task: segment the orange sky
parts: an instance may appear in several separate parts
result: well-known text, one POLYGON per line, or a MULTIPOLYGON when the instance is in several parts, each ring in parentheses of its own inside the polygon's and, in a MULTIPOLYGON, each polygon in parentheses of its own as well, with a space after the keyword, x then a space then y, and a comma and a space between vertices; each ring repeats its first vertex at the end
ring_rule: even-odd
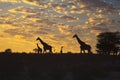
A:
POLYGON ((47 43, 54 47, 53 50, 55 50, 55 52, 59 52, 61 46, 64 46, 63 51, 66 52, 70 51, 73 52, 79 52, 79 45, 76 40, 71 37, 76 33, 80 38, 82 40, 88 44, 92 45, 92 50, 94 53, 96 49, 95 46, 97 41, 96 34, 97 36, 100 32, 111 31, 120 31, 120 7, 118 4, 120 1, 115 0, 111 2, 111 0, 83 0, 0 0, 0 51, 3 51, 8 48, 11 48, 13 52, 32 52, 35 47, 36 49, 36 43, 39 43, 39 45, 42 49, 42 45, 35 39, 39 36, 42 39, 47 43))

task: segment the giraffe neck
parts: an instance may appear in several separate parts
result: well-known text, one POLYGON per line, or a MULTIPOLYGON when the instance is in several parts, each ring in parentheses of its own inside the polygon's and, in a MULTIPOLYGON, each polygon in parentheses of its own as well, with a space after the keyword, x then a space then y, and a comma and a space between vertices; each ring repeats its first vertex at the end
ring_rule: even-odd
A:
POLYGON ((39 38, 40 43, 44 46, 51 46, 49 45, 40 39, 39 38))
POLYGON ((76 36, 76 38, 78 42, 80 45, 84 45, 85 43, 84 42, 80 40, 78 36, 76 36))
POLYGON ((46 43, 40 39, 39 40, 42 45, 44 45, 46 43))
POLYGON ((39 48, 38 44, 37 47, 39 48))

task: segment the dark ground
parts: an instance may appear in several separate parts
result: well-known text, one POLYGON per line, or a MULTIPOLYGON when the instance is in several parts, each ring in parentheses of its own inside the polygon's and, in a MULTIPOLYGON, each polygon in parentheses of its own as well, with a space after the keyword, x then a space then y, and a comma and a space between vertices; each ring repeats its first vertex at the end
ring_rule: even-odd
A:
POLYGON ((120 56, 116 56, 94 55, 76 54, 43 54, 45 55, 37 54, 0 54, 0 80, 120 80, 120 56))

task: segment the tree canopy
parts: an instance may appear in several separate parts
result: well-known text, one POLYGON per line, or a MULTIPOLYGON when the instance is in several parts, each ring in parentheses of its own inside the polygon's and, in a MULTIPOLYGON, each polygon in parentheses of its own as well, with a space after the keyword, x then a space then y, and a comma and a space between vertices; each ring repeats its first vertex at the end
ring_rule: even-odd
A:
POLYGON ((97 52, 100 54, 117 54, 120 48, 120 32, 102 32, 104 33, 100 33, 97 37, 97 41, 98 41, 96 45, 97 49, 97 52))

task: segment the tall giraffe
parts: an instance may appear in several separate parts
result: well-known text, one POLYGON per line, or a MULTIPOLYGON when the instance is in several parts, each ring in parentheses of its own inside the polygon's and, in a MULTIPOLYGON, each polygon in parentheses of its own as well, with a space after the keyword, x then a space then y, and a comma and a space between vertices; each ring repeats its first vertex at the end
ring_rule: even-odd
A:
POLYGON ((80 39, 77 35, 76 33, 73 37, 74 38, 76 38, 80 46, 81 51, 79 52, 82 53, 83 52, 84 54, 86 49, 90 55, 92 53, 91 50, 91 46, 87 44, 81 40, 80 39))
POLYGON ((41 53, 42 53, 42 49, 40 48, 38 44, 37 45, 38 54, 41 53))
POLYGON ((43 46, 43 53, 47 51, 48 49, 51 54, 52 52, 52 46, 49 45, 42 40, 38 37, 36 40, 39 40, 40 42, 43 46))

